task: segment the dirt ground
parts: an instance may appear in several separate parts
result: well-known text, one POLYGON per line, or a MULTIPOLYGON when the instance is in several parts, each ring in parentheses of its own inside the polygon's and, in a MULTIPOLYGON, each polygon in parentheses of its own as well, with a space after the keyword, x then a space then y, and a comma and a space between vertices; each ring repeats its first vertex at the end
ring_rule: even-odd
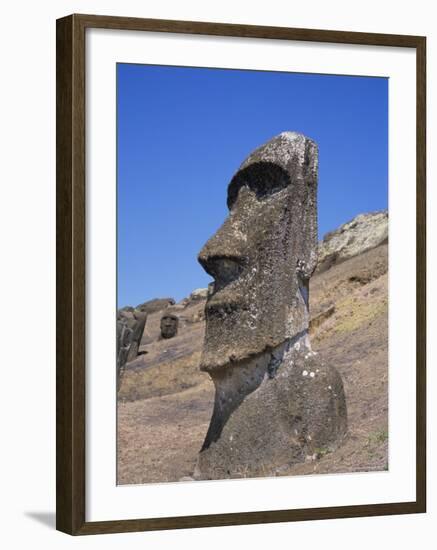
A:
MULTIPOLYGON (((312 347, 339 370, 344 382, 348 412, 348 435, 343 445, 333 453, 320 451, 315 460, 279 470, 278 475, 375 471, 388 470, 388 316, 387 244, 374 249, 333 267, 312 277, 310 290, 312 347)), ((119 393, 118 410, 118 484, 139 484, 155 482, 173 482, 192 475, 198 454, 208 427, 213 405, 214 389, 209 377, 198 370, 204 327, 202 313, 204 301, 191 303, 177 314, 182 318, 179 334, 171 340, 153 341, 160 314, 148 321, 149 333, 144 336, 142 350, 147 352, 126 368, 119 393)))

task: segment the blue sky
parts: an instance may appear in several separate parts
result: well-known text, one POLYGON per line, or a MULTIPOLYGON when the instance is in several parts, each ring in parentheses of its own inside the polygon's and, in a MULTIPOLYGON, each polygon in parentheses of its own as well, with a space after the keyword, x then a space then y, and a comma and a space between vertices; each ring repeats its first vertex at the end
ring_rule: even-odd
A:
POLYGON ((227 185, 240 164, 252 150, 279 133, 287 130, 300 132, 315 140, 319 147, 319 182, 318 191, 319 237, 360 213, 387 208, 388 193, 388 79, 379 78, 196 68, 117 64, 117 207, 118 239, 117 246, 118 306, 135 305, 152 298, 170 296, 180 300, 196 288, 206 286, 211 279, 197 262, 197 254, 205 242, 219 227, 227 215, 226 198, 227 185))

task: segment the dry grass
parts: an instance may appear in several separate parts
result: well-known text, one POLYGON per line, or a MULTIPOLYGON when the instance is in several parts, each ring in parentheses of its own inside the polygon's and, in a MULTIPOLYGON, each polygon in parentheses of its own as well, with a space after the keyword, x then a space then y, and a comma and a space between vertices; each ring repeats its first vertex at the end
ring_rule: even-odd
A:
POLYGON ((213 384, 206 378, 200 385, 184 391, 159 397, 153 397, 133 402, 118 402, 118 412, 117 455, 118 461, 117 484, 139 484, 157 482, 179 481, 182 477, 192 475, 200 448, 211 417, 214 392, 213 384))
POLYGON ((119 401, 133 401, 141 399, 147 399, 180 392, 196 386, 206 381, 209 377, 204 373, 199 370, 200 352, 198 351, 191 354, 167 363, 161 363, 155 366, 145 367, 140 367, 126 370, 122 378, 119 394, 119 401))

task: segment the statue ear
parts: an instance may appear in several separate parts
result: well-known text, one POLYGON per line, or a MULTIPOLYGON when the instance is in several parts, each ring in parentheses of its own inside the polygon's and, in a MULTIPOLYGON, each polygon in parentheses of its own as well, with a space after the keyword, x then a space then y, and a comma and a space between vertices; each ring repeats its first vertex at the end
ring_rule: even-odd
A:
POLYGON ((295 170, 293 182, 290 189, 290 221, 292 225, 291 232, 294 238, 290 240, 291 253, 296 260, 296 270, 302 279, 309 279, 315 270, 318 259, 318 238, 317 215, 317 187, 318 153, 317 146, 307 139, 305 146, 304 161, 295 170))

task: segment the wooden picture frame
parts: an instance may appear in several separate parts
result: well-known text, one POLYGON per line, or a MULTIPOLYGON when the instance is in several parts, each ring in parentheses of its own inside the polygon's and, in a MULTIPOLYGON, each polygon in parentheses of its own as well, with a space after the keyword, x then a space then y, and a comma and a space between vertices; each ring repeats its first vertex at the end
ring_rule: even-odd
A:
POLYGON ((229 24, 146 19, 89 15, 71 15, 57 21, 57 200, 57 421, 57 530, 74 535, 281 522, 338 518, 417 513, 426 511, 426 271, 426 41, 425 37, 229 24), (416 127, 417 264, 416 389, 416 499, 410 502, 253 512, 86 522, 85 481, 86 477, 85 458, 86 405, 85 392, 86 246, 85 217, 86 202, 85 181, 85 32, 90 28, 219 36, 408 48, 416 51, 416 80, 417 92, 416 127))

